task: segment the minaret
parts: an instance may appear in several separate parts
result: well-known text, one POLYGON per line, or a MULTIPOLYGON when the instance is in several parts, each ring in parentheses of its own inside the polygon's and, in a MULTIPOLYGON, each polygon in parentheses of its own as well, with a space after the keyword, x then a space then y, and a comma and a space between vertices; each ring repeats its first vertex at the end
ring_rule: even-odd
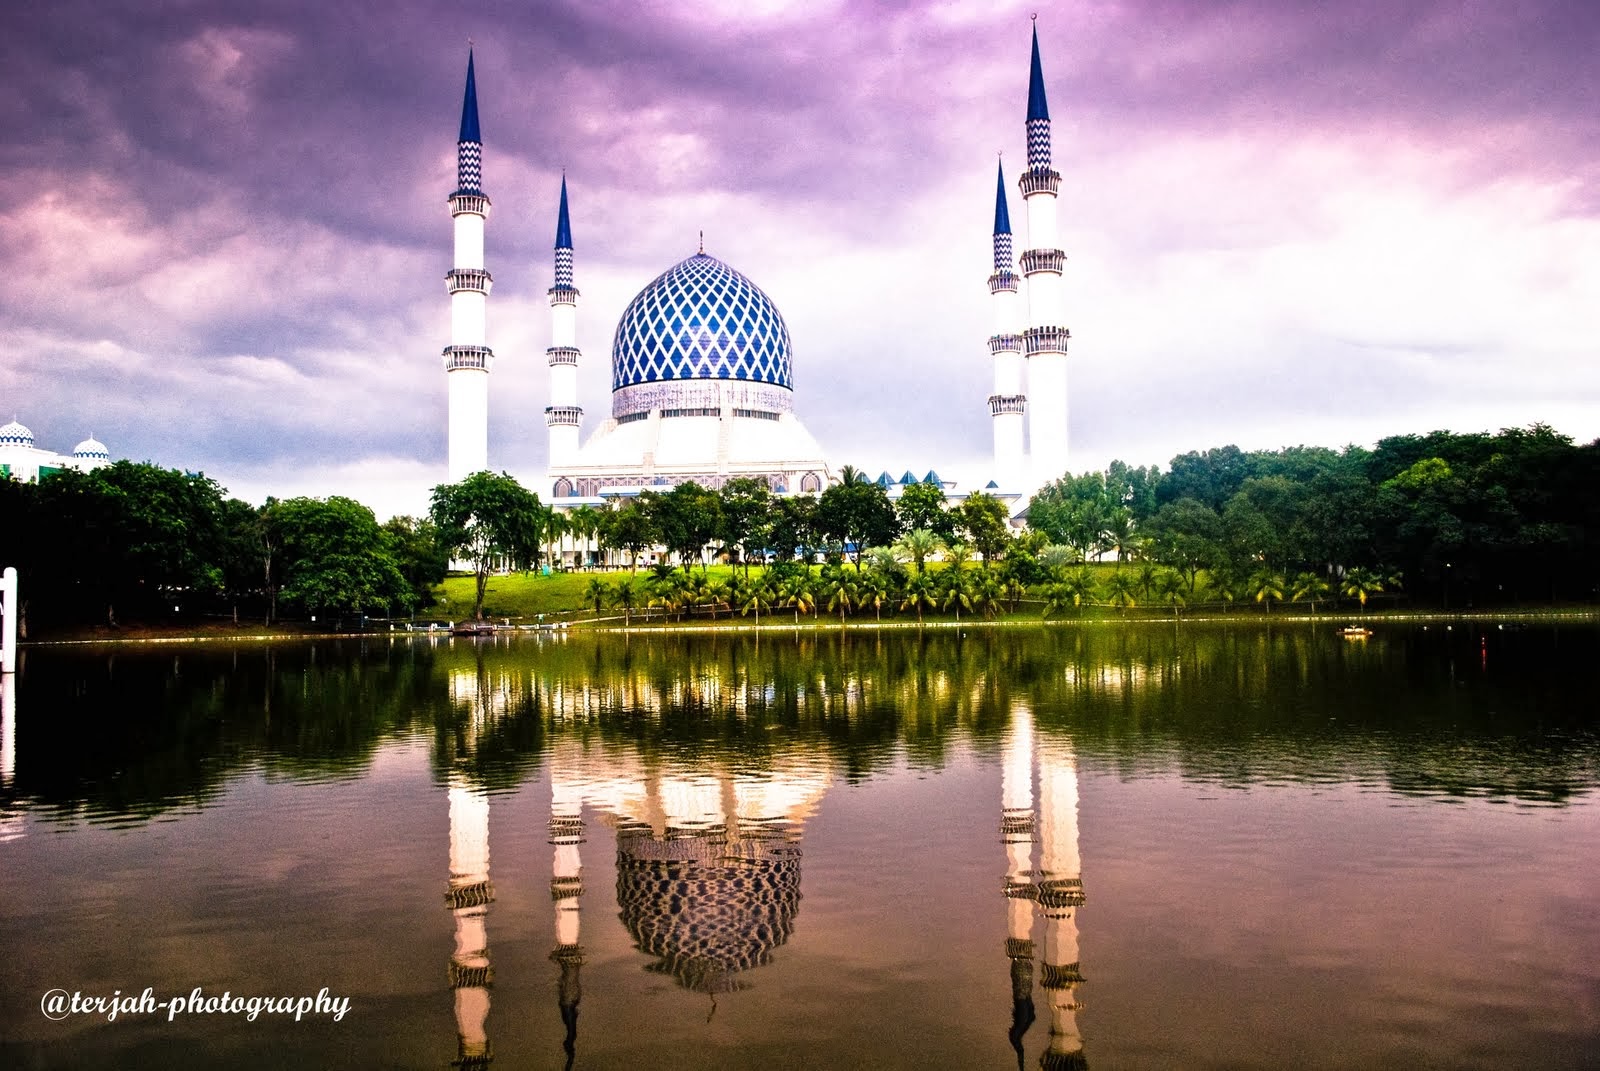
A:
POLYGON ((551 893, 555 911, 556 944, 549 958, 559 966, 558 1004, 565 1030, 563 1045, 568 1069, 573 1066, 576 1050, 578 1006, 581 999, 580 968, 586 960, 580 942, 580 902, 583 891, 580 846, 584 841, 581 792, 571 784, 553 766, 551 815, 549 823, 550 842, 554 847, 551 893))
POLYGON ((1028 169, 1021 177, 1018 184, 1025 199, 1030 248, 1021 254, 1020 264, 1027 287, 1029 319, 1023 339, 1030 406, 1029 423, 1029 449, 1032 470, 1031 481, 1036 487, 1063 476, 1068 466, 1067 347, 1070 332, 1063 326, 1064 316, 1062 276, 1066 254, 1058 247, 1056 200, 1061 176, 1051 167, 1050 123, 1035 25, 1033 35, 1027 122, 1028 169))
POLYGON ((1085 903, 1078 843, 1078 780, 1071 742, 1053 739, 1042 751, 1040 765, 1041 856, 1040 877, 1036 900, 1044 919, 1042 981, 1049 1005, 1050 1039, 1040 1066, 1050 1071, 1087 1067, 1076 1015, 1081 1006, 1076 995, 1083 978, 1080 970, 1076 910, 1085 903))
POLYGON ((486 343, 486 300, 493 280, 484 267, 484 227, 491 203, 480 187, 482 148, 477 105, 473 57, 470 51, 458 146, 458 188, 448 197, 454 226, 454 268, 445 276, 451 299, 451 344, 442 351, 448 386, 448 481, 454 483, 487 468, 488 379, 494 356, 486 343))
POLYGON ((454 919, 454 946, 449 965, 449 979, 453 994, 458 1036, 458 1059, 451 1065, 456 1068, 487 1069, 491 1058, 486 1028, 492 972, 488 956, 486 930, 487 906, 495 899, 489 877, 488 794, 452 775, 449 790, 450 838, 450 876, 445 899, 454 919))
POLYGON ((551 381, 551 404, 545 410, 549 438, 548 465, 551 470, 571 464, 577 457, 582 410, 577 403, 577 365, 580 355, 576 342, 576 303, 580 292, 573 286, 573 252, 566 181, 563 174, 554 255, 554 284, 548 292, 552 313, 552 344, 547 351, 551 381))
POLYGON ((993 272, 988 280, 995 313, 994 332, 989 339, 989 348, 994 364, 994 390, 987 400, 993 421, 994 477, 1004 488, 1022 488, 1029 480, 1024 449, 1024 415, 1026 404, 1023 377, 1018 278, 1014 271, 1012 236, 1002 166, 997 166, 997 187, 993 239, 993 272))
POLYGON ((1020 701, 1013 705, 1011 724, 1002 745, 1002 814, 1000 832, 1008 856, 1004 892, 1007 902, 1007 937, 1005 949, 1009 962, 1013 1001, 1012 1024, 1007 1036, 1018 1055, 1019 1070, 1023 1059, 1023 1038, 1036 1017, 1033 995, 1034 944, 1031 938, 1036 890, 1033 880, 1032 859, 1036 825, 1033 803, 1033 728, 1031 710, 1020 701))

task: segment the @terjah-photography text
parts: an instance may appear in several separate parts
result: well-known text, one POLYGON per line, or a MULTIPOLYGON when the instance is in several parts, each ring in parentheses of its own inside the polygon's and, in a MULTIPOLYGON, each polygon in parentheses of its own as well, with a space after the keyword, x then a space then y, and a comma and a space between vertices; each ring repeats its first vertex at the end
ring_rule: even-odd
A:
POLYGON ((119 989, 110 994, 89 994, 57 988, 48 991, 41 997, 40 1008, 46 1018, 57 1021, 76 1015, 103 1016, 109 1023, 121 1016, 165 1014, 168 1022, 183 1014, 219 1014, 242 1015, 250 1022, 262 1015, 293 1016, 296 1022, 307 1016, 330 1016, 334 1022, 341 1021, 350 1009, 349 997, 332 997, 325 986, 314 996, 239 996, 227 990, 218 995, 207 995, 200 986, 185 994, 157 1000, 152 986, 146 987, 140 994, 125 994, 119 989))

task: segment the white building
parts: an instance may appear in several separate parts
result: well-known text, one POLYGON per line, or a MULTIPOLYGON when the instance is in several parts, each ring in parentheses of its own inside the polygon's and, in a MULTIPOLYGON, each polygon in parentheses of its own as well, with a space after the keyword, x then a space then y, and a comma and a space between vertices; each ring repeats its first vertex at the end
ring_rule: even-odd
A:
POLYGON ((64 469, 89 471, 111 463, 107 447, 92 436, 77 444, 69 456, 37 447, 31 430, 14 419, 0 428, 0 478, 16 479, 22 482, 36 482, 43 477, 64 469))

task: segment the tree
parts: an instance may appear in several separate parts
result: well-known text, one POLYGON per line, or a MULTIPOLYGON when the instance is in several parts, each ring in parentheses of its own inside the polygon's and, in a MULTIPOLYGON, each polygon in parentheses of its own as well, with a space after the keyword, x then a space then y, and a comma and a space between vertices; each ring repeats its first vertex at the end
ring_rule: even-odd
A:
POLYGON ((851 555, 859 573, 861 552, 865 546, 885 545, 893 541, 899 530, 898 519, 883 487, 871 482, 838 483, 826 489, 819 500, 817 511, 817 526, 823 535, 842 544, 851 555))
POLYGON ((326 499, 297 498, 277 503, 273 517, 282 541, 283 595, 311 612, 363 613, 376 608, 413 605, 416 597, 391 552, 391 544, 369 508, 347 497, 333 496, 326 499))
POLYGON ((1282 576, 1268 569, 1263 569, 1257 573, 1251 581, 1253 597, 1258 603, 1262 603, 1270 614, 1272 601, 1283 601, 1286 584, 1282 576))
POLYGON ((1118 568, 1107 580, 1107 600, 1110 605, 1120 608, 1125 615, 1126 610, 1137 605, 1134 594, 1138 586, 1134 576, 1118 568))
POLYGON ((738 548, 740 560, 748 576, 750 554, 767 547, 773 519, 773 497, 766 481, 749 477, 737 477, 726 482, 719 493, 721 523, 718 537, 726 548, 738 548))
POLYGON ((613 605, 624 610, 625 626, 631 625, 631 611, 637 603, 638 593, 631 579, 620 579, 611 590, 609 597, 613 605))
POLYGON ((844 625, 847 612, 856 606, 857 594, 856 581, 845 573, 841 569, 826 581, 824 589, 828 599, 828 609, 838 611, 841 625, 844 625))
POLYGON ((1331 588, 1326 578, 1314 572, 1301 572, 1295 579, 1291 595, 1293 601, 1309 601, 1313 616, 1316 612, 1316 605, 1318 600, 1326 597, 1330 592, 1331 588))
POLYGON ((448 569, 448 553, 441 545, 437 528, 429 518, 417 519, 407 516, 396 516, 383 525, 385 546, 406 584, 410 597, 400 603, 409 610, 432 602, 434 588, 444 580, 448 569))
POLYGON ((911 575, 906 581, 900 606, 901 610, 912 609, 916 610, 919 626, 923 623, 923 607, 931 609, 937 605, 937 590, 931 577, 925 573, 911 575))
POLYGON ((894 545, 891 549, 900 559, 911 561, 919 574, 925 572, 925 562, 929 556, 938 552, 941 546, 938 536, 928 529, 917 529, 905 533, 894 545))
POLYGON ((903 488, 895 507, 900 525, 906 531, 922 529, 930 531, 946 541, 954 536, 957 520, 947 509, 947 500, 943 488, 934 482, 911 484, 903 488))
POLYGON ((638 506, 645 511, 658 541, 677 556, 686 572, 695 561, 700 561, 703 572, 706 566, 702 556, 706 545, 717 539, 723 525, 720 500, 718 494, 690 481, 683 481, 666 494, 648 490, 641 492, 638 506))
POLYGON ((1006 551, 1012 537, 1005 505, 996 498, 983 492, 974 492, 963 501, 957 512, 960 526, 965 532, 969 541, 982 558, 985 569, 989 568, 994 559, 1006 551))
POLYGON ((450 554, 469 564, 475 576, 474 620, 481 620, 489 572, 498 563, 520 564, 529 560, 537 561, 541 530, 541 505, 537 495, 524 488, 510 475, 480 471, 454 484, 437 485, 433 490, 430 517, 438 530, 440 541, 450 554))
POLYGON ((609 592, 607 586, 603 580, 598 577, 591 577, 584 593, 585 605, 591 605, 597 616, 602 609, 607 599, 609 592))
POLYGON ((769 546, 778 561, 789 562, 801 551, 809 562, 819 541, 817 516, 819 505, 817 497, 809 494, 803 494, 776 499, 776 509, 769 532, 769 546))
POLYGON ((636 573, 639 555, 658 541, 658 536, 647 511, 634 500, 600 515, 599 533, 607 546, 628 552, 630 559, 630 573, 636 573))

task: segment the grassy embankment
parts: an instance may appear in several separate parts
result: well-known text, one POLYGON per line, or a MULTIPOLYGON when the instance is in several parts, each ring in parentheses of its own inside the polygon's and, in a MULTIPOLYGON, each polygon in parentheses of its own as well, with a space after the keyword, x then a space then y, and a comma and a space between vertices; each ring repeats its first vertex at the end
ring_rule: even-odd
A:
MULTIPOLYGON (((489 621, 528 625, 538 621, 578 623, 595 620, 620 624, 625 614, 608 600, 598 614, 586 596, 592 580, 598 578, 609 587, 631 578, 637 595, 630 615, 635 625, 661 618, 660 610, 648 610, 650 571, 642 568, 632 576, 626 571, 557 573, 546 576, 516 573, 489 577, 483 614, 489 621)), ((470 619, 474 593, 472 576, 452 576, 436 589, 435 604, 417 612, 417 620, 458 621, 470 619)), ((1086 605, 1061 616, 1074 620, 1172 619, 1172 609, 1153 600, 1123 610, 1103 604, 1086 605)), ((1007 603, 992 620, 1036 623, 1042 619, 1045 603, 1036 587, 1012 613, 1007 603)), ((1252 604, 1227 608, 1217 605, 1182 607, 1179 612, 1183 617, 1263 617, 1263 608, 1252 604)), ((1339 617, 1394 609, 1393 600, 1373 601, 1364 613, 1348 598, 1336 604, 1321 599, 1316 608, 1316 617, 1339 617)), ((798 622, 838 626, 838 615, 829 611, 823 598, 812 613, 802 613, 798 622)), ((796 623, 793 607, 774 606, 760 614, 763 623, 796 623)), ((1309 604, 1284 602, 1273 605, 1271 615, 1287 617, 1310 616, 1309 604)), ((884 622, 916 622, 916 612, 887 604, 881 613, 884 622)), ((1104 578, 1119 568, 1110 562, 1087 566, 1099 589, 1104 586, 1104 578)), ((755 616, 724 608, 718 611, 717 619, 751 625, 755 616)), ((956 621, 957 615, 952 611, 924 609, 923 618, 927 622, 956 621)), ((711 581, 727 580, 737 568, 716 564, 708 570, 711 581)), ((876 622, 877 617, 870 608, 850 614, 851 624, 876 622)), ((681 618, 682 623, 711 623, 710 611, 703 609, 681 618)), ((965 611, 959 617, 965 621, 982 617, 965 611)), ((929 563, 929 571, 943 570, 943 563, 929 563)), ((677 624, 681 619, 675 614, 668 622, 677 624)))

